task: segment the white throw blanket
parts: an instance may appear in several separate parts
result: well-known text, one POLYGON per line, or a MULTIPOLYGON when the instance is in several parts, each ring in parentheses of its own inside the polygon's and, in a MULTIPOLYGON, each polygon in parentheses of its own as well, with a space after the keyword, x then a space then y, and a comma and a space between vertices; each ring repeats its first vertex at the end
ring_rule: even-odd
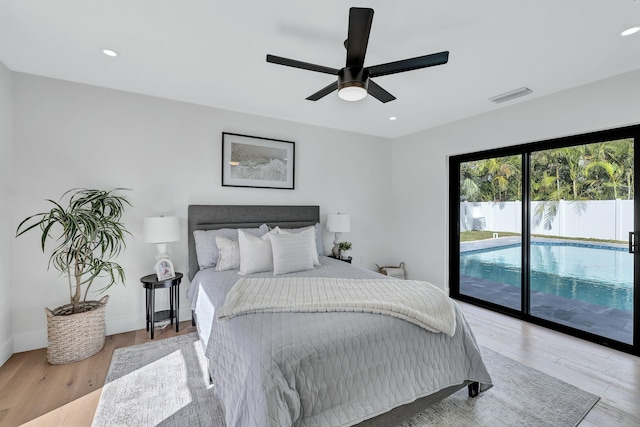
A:
POLYGON ((285 277, 281 278, 241 278, 229 292, 224 305, 216 316, 223 321, 242 314, 268 312, 365 312, 383 314, 403 319, 432 332, 442 332, 450 336, 454 335, 456 325, 453 304, 445 292, 430 283, 404 280, 322 278, 314 277, 285 277))

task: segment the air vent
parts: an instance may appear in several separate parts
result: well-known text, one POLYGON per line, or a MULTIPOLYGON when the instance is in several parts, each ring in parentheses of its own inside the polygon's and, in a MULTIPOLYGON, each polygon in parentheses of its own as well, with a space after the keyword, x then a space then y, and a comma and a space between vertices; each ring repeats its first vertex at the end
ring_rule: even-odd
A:
POLYGON ((518 89, 490 98, 490 101, 497 103, 501 103, 512 100, 516 98, 528 95, 532 93, 531 89, 524 87, 518 89))

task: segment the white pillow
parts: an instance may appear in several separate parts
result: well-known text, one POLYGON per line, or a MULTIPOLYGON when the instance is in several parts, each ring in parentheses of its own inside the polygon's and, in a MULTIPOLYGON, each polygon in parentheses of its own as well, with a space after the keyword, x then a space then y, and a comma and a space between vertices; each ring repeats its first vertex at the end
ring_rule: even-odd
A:
POLYGON ((219 250, 219 257, 214 271, 222 271, 226 270, 239 269, 240 265, 240 258, 239 243, 237 239, 232 239, 222 236, 216 236, 216 243, 219 250))
MULTIPOLYGON (((304 232, 292 234, 291 233, 281 234, 274 234, 270 237, 273 255, 273 274, 276 275, 306 270, 310 270, 314 268, 313 255, 315 244, 310 244, 310 239, 304 232)), ((312 227, 311 232, 315 233, 312 227)))
MULTIPOLYGON (((216 236, 222 236, 230 238, 238 238, 238 229, 222 228, 224 229, 208 230, 194 230, 193 234, 195 245, 198 264, 200 269, 214 267, 219 257, 219 253, 216 241, 216 236)), ((268 232, 269 228, 266 224, 262 224, 259 228, 243 229, 254 235, 261 236, 268 232)))
POLYGON ((272 230, 279 234, 293 234, 302 235, 307 237, 311 252, 313 263, 316 266, 320 265, 317 248, 316 241, 316 231, 315 226, 311 226, 298 229, 281 229, 277 227, 272 230))
POLYGON ((240 274, 244 275, 268 271, 273 271, 273 259, 270 237, 274 234, 274 230, 260 237, 255 236, 242 230, 238 230, 240 257, 240 274))
POLYGON ((298 228, 280 229, 286 231, 293 233, 297 233, 305 230, 311 227, 315 228, 315 240, 316 250, 318 255, 324 255, 323 238, 323 231, 322 227, 320 223, 316 223, 315 226, 310 226, 298 228))

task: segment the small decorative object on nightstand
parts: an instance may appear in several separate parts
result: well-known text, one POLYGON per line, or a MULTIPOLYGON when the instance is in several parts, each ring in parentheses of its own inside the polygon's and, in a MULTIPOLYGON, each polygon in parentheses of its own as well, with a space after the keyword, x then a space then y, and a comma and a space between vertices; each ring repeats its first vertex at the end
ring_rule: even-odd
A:
POLYGON ((175 319, 176 331, 179 332, 179 287, 183 274, 176 271, 175 277, 163 280, 159 280, 156 274, 152 274, 145 276, 140 279, 146 292, 146 330, 150 332, 151 339, 154 339, 154 326, 157 321, 170 320, 172 325, 175 319), (170 294, 170 306, 169 310, 155 312, 155 290, 161 288, 169 288, 170 294))
POLYGON ((350 254, 351 252, 352 247, 352 243, 350 242, 341 242, 339 245, 340 254, 340 258, 343 259, 351 258, 350 254))

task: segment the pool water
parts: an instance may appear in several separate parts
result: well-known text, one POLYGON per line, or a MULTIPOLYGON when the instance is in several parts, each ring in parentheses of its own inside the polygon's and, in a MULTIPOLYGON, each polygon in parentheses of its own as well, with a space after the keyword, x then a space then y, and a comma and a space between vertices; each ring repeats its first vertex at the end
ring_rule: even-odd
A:
MULTIPOLYGON (((592 304, 629 311, 633 310, 633 255, 623 249, 592 245, 562 244, 534 242, 531 245, 531 290, 592 304)), ((460 274, 477 278, 518 287, 521 281, 521 245, 510 245, 491 249, 461 253, 460 262, 460 274)))

